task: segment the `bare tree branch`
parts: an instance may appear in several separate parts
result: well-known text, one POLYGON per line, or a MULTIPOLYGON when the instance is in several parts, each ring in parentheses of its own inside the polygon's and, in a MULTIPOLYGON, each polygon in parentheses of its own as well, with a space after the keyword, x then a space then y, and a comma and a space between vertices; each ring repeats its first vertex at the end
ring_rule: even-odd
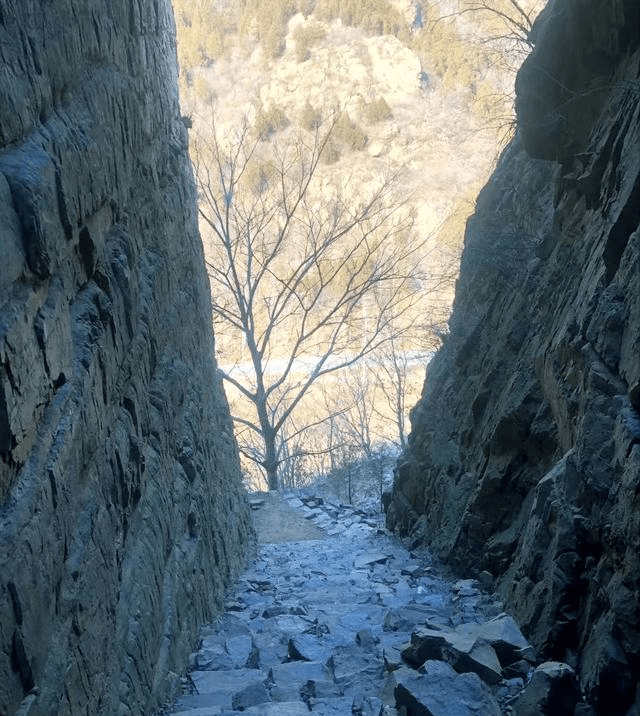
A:
POLYGON ((319 177, 321 159, 339 118, 337 113, 309 135, 299 134, 283 146, 261 143, 246 120, 237 132, 225 134, 213 123, 211 141, 196 137, 194 155, 200 199, 199 212, 213 244, 213 253, 207 260, 212 287, 213 311, 224 331, 229 331, 247 348, 249 363, 221 371, 225 380, 251 405, 256 418, 234 415, 236 425, 258 436, 263 446, 241 445, 242 453, 265 468, 270 489, 278 487, 278 470, 288 439, 297 439, 302 430, 286 431, 304 397, 321 377, 346 369, 406 329, 411 322, 406 316, 417 299, 412 286, 420 279, 419 265, 425 242, 413 235, 413 219, 402 201, 395 199, 392 191, 398 177, 381 178, 364 199, 346 195, 344 185, 328 190, 319 177))

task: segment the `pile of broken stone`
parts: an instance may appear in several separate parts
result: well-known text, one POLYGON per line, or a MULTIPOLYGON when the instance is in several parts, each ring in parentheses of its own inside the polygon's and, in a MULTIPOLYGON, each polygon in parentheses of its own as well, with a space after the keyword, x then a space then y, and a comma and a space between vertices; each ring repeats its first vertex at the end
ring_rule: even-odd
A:
POLYGON ((536 716, 541 713, 573 714, 578 698, 574 672, 564 664, 548 662, 536 666, 535 654, 512 618, 503 612, 499 600, 474 580, 449 581, 436 570, 428 553, 412 552, 379 526, 380 517, 321 498, 297 493, 284 493, 281 498, 327 532, 327 539, 261 545, 259 554, 230 593, 224 612, 216 622, 202 630, 200 648, 191 656, 189 674, 183 681, 184 691, 173 707, 172 716, 305 716, 310 713, 322 716, 536 716))

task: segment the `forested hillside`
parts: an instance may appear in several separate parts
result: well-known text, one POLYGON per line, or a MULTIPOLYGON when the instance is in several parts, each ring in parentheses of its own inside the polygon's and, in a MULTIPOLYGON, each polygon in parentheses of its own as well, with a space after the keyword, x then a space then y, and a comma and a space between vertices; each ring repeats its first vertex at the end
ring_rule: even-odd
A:
MULTIPOLYGON (((281 482, 299 485, 317 474, 330 474, 339 482, 347 467, 405 441, 407 412, 418 397, 428 359, 444 333, 453 293, 465 218, 473 211, 473 200, 511 131, 513 74, 528 48, 525 32, 530 21, 508 0, 484 8, 481 4, 319 0, 284 0, 206 3, 199 0, 175 0, 182 110, 189 127, 192 154, 201 185, 201 228, 210 265, 218 351, 236 421, 236 429, 248 472, 259 485, 265 464, 277 461, 281 482), (348 333, 362 336, 359 344, 340 341, 350 391, 336 391, 336 381, 344 380, 344 370, 320 376, 298 401, 299 387, 305 385, 318 350, 299 349, 291 324, 270 326, 268 345, 251 347, 247 337, 270 314, 268 308, 253 318, 254 328, 240 327, 241 320, 230 320, 229 298, 222 299, 231 253, 216 242, 212 203, 221 168, 230 166, 232 153, 240 151, 247 163, 235 168, 244 179, 233 187, 233 204, 250 196, 254 212, 258 195, 263 208, 279 174, 284 179, 286 162, 305 166, 320 141, 322 147, 310 180, 307 199, 324 209, 301 222, 309 226, 355 209, 385 186, 384 210, 405 226, 401 245, 386 243, 387 251, 412 258, 403 289, 407 305, 379 322, 394 340, 371 340, 371 315, 380 316, 380 301, 368 294, 350 316, 348 333), (264 436, 281 423, 275 446, 264 448, 264 436), (283 377, 280 361, 293 357, 289 374, 283 377), (261 381, 266 395, 262 409, 258 406, 261 381), (256 361, 261 363, 262 378, 255 375, 256 361), (364 360, 350 361, 361 352, 364 360)), ((300 233, 278 251, 278 262, 301 265, 300 233)), ((275 285, 292 281, 280 274, 273 282, 251 290, 264 306, 274 306, 275 285)), ((356 232, 346 237, 342 254, 332 248, 333 261, 344 261, 349 245, 359 240, 356 232)), ((318 336, 336 352, 325 326, 318 336)), ((258 250, 254 236, 250 253, 265 255, 265 245, 258 250)), ((335 283, 328 300, 336 300, 335 283)))

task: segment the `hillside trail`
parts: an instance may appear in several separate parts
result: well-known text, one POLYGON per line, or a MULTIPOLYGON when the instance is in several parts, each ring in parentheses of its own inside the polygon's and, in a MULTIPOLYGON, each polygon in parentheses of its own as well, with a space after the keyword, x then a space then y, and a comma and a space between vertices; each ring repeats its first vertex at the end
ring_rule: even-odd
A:
POLYGON ((166 713, 176 716, 360 716, 500 716, 511 713, 511 704, 525 684, 531 649, 494 594, 483 591, 477 580, 449 580, 435 568, 429 553, 411 551, 382 527, 382 516, 300 492, 253 493, 249 496, 258 542, 256 556, 229 591, 223 614, 212 624, 203 628, 198 650, 190 657, 188 676, 183 679, 183 693, 166 713))

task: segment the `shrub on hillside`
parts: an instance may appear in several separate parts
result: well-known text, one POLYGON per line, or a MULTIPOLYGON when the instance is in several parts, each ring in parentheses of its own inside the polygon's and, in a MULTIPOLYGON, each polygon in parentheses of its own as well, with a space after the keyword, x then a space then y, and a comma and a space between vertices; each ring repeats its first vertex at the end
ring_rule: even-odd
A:
POLYGON ((314 22, 303 25, 297 25, 293 33, 293 38, 295 42, 295 54, 297 62, 303 62, 310 58, 311 52, 311 47, 321 41, 326 35, 326 30, 322 24, 314 22))
POLYGON ((316 15, 321 19, 329 22, 339 18, 344 24, 361 28, 369 35, 389 34, 405 40, 408 36, 408 24, 406 19, 390 0, 318 0, 316 7, 316 15))
POLYGON ((392 111, 384 97, 380 96, 380 97, 366 104, 364 108, 364 119, 368 124, 372 124, 389 119, 392 115, 392 111))
POLYGON ((338 141, 345 145, 350 149, 356 151, 360 151, 364 149, 368 141, 368 137, 362 128, 352 120, 347 112, 343 112, 337 121, 334 130, 334 138, 338 141))
POLYGON ((266 141, 275 133, 285 128, 289 125, 289 121, 284 111, 273 102, 271 102, 268 108, 261 106, 256 115, 254 126, 254 130, 261 140, 266 141))
POLYGON ((323 152, 321 156, 321 162, 326 165, 335 164, 340 158, 340 151, 335 141, 330 138, 327 142, 324 148, 323 152))
POLYGON ((250 34, 256 37, 262 47, 265 59, 273 59, 279 57, 284 51, 286 44, 287 25, 290 18, 299 11, 297 0, 249 0, 245 5, 242 13, 240 25, 240 35, 250 34))
POLYGON ((307 100, 299 116, 299 123, 302 128, 308 131, 314 131, 319 128, 322 123, 322 115, 320 110, 313 107, 309 101, 307 100))
POLYGON ((226 48, 225 39, 235 31, 235 22, 233 18, 225 15, 209 5, 195 5, 185 0, 174 0, 174 6, 178 44, 178 55, 181 72, 186 74, 199 65, 208 65, 223 54, 226 48))

